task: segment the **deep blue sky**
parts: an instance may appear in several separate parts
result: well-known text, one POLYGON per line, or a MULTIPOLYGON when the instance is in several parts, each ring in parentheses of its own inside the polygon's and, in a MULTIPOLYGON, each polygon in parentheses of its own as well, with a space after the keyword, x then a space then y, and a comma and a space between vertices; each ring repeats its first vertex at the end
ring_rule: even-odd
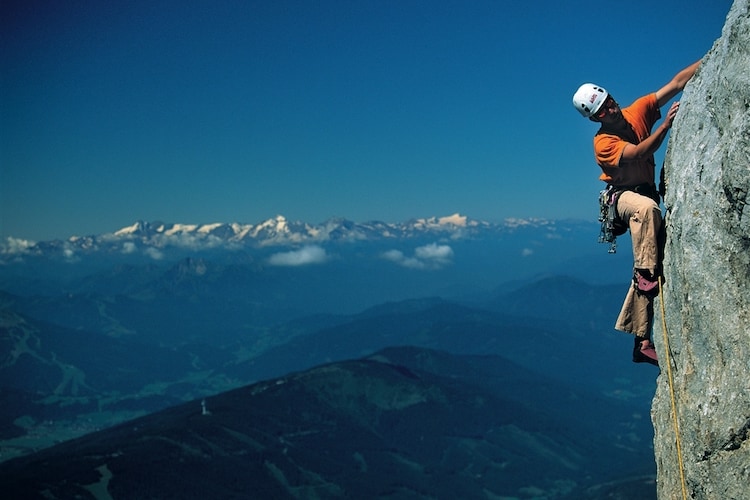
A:
POLYGON ((5 0, 0 7, 0 99, 0 236, 41 240, 114 231, 137 220, 189 223, 233 222, 254 223, 279 215, 316 224, 332 217, 393 222, 458 213, 494 222, 507 217, 597 218, 596 196, 601 187, 591 151, 591 138, 597 127, 579 116, 570 104, 572 94, 583 81, 599 82, 625 103, 666 83, 676 72, 706 54, 719 36, 731 4, 730 0, 688 0, 608 2, 556 1, 263 1, 186 0, 66 1, 5 0))

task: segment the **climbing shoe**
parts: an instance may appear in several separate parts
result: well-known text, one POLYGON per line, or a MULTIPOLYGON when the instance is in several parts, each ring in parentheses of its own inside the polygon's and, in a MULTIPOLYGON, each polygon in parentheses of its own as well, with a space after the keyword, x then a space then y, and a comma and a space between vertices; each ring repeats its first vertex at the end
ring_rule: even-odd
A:
POLYGON ((647 340, 645 341, 639 338, 636 338, 633 353, 633 362, 637 363, 641 363, 643 362, 652 364, 658 367, 658 359, 657 354, 652 343, 647 340))
POLYGON ((658 295, 659 291, 659 287, 658 276, 652 275, 648 270, 636 269, 634 273, 633 281, 637 291, 643 295, 652 296, 658 295))

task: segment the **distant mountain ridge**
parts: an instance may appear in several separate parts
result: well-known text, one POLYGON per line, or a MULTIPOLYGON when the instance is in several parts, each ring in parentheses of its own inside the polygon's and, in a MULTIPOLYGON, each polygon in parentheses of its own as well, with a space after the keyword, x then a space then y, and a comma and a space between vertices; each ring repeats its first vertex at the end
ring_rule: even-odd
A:
POLYGON ((227 223, 191 224, 137 221, 133 224, 110 233, 84 236, 72 236, 66 240, 35 242, 12 238, 0 243, 0 258, 22 255, 41 255, 70 252, 82 253, 107 252, 115 251, 124 253, 133 252, 142 247, 156 248, 179 247, 197 249, 259 247, 280 245, 316 244, 329 242, 388 240, 426 236, 437 236, 452 239, 512 231, 520 227, 547 228, 554 230, 561 224, 577 224, 536 218, 506 219, 500 224, 476 220, 457 213, 449 216, 413 219, 403 223, 391 223, 376 221, 360 223, 341 218, 333 218, 319 224, 288 220, 283 214, 256 224, 227 223))

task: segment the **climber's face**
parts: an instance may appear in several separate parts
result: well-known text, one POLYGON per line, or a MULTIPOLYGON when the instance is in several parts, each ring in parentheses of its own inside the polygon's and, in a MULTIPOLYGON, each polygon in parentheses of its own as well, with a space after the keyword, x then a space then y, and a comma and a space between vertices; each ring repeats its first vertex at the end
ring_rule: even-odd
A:
POLYGON ((619 120, 622 116, 621 110, 618 104, 610 94, 607 98, 595 116, 596 121, 599 121, 605 123, 619 120))

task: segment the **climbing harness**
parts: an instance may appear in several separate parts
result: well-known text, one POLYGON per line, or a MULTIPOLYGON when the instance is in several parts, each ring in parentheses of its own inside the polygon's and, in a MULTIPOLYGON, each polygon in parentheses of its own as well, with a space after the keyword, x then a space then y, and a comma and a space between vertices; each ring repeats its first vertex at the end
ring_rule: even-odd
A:
POLYGON ((660 275, 658 279, 660 301, 661 307, 663 332, 666 355, 666 362, 671 401, 673 420, 676 438, 676 449, 678 460, 682 491, 682 496, 683 500, 688 500, 682 456, 680 432, 676 406, 674 386, 671 366, 670 349, 668 339, 665 310, 663 288, 663 279, 660 275))
POLYGON ((599 239, 599 243, 609 243, 610 247, 608 253, 616 254, 616 237, 625 233, 628 229, 628 224, 619 217, 617 213, 617 203, 620 195, 625 191, 631 191, 640 195, 648 197, 652 199, 658 204, 660 203, 660 195, 655 186, 647 183, 639 185, 627 187, 617 187, 609 185, 599 193, 599 200, 600 212, 598 220, 601 224, 599 239))
POLYGON ((599 239, 599 243, 609 243, 610 245, 608 252, 614 254, 617 248, 616 237, 627 231, 627 225, 623 224, 617 215, 616 205, 621 191, 610 185, 609 185, 599 193, 600 214, 598 220, 601 224, 599 239))

